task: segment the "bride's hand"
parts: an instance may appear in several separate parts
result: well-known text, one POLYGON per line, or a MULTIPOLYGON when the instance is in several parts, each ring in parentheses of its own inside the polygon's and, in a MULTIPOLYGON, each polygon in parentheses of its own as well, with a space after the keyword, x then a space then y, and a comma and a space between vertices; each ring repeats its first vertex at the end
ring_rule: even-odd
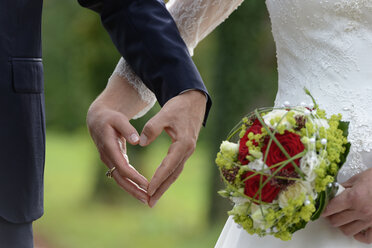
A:
POLYGON ((136 90, 131 86, 121 77, 114 75, 110 80, 106 88, 98 98, 93 102, 88 111, 87 118, 87 126, 99 152, 101 160, 109 168, 117 167, 111 174, 119 186, 136 198, 147 205, 149 198, 146 191, 148 187, 148 180, 138 172, 130 165, 125 153, 126 146, 126 141, 133 145, 139 144, 139 136, 135 128, 130 124, 129 120, 146 106, 139 96, 136 90), (123 146, 120 147, 119 139, 123 146))
POLYGON ((327 218, 333 226, 339 228, 346 236, 353 236, 357 240, 364 243, 371 244, 372 242, 372 169, 369 169, 357 175, 356 175, 343 184, 342 184, 346 189, 338 196, 331 200, 322 216, 327 218))

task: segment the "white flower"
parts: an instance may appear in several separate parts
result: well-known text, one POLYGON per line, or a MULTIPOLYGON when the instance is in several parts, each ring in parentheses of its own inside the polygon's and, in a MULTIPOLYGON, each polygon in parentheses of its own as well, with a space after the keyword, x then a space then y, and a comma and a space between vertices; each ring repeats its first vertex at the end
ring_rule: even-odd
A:
POLYGON ((230 198, 232 202, 236 205, 242 205, 246 203, 247 202, 249 202, 249 199, 242 197, 232 197, 230 198))
POLYGON ((265 171, 263 172, 270 171, 268 166, 267 165, 263 163, 262 159, 257 159, 253 161, 248 164, 248 168, 251 169, 258 171, 263 171, 261 170, 265 171))
MULTIPOLYGON (((275 128, 275 127, 277 123, 276 123, 273 125, 272 126, 270 122, 273 118, 275 120, 278 116, 280 119, 284 116, 289 112, 286 110, 274 110, 263 116, 263 121, 264 119, 265 124, 271 128, 275 128)), ((292 126, 288 121, 286 117, 285 117, 281 120, 280 124, 283 125, 285 125, 288 129, 292 128, 292 126)))
POLYGON ((252 150, 249 152, 251 156, 252 155, 254 158, 258 159, 262 158, 263 155, 261 151, 252 150))
POLYGON ((221 152, 224 153, 228 154, 231 153, 238 153, 239 151, 239 146, 238 144, 227 141, 223 141, 220 147, 221 152))
POLYGON ((315 195, 311 183, 304 181, 298 181, 293 184, 289 186, 288 186, 286 190, 280 192, 278 200, 279 204, 280 207, 283 208, 287 206, 288 206, 288 200, 291 199, 295 199, 301 196, 301 194, 309 195, 313 197, 313 199, 315 199, 315 195))
POLYGON ((267 206, 263 205, 261 207, 253 203, 252 202, 251 209, 251 213, 250 217, 252 218, 254 228, 259 228, 265 230, 266 228, 265 223, 266 225, 266 221, 263 215, 262 214, 263 211, 264 215, 267 213, 267 206))
POLYGON ((320 163, 320 162, 317 155, 315 151, 308 151, 301 159, 300 164, 300 168, 302 172, 306 175, 306 180, 310 182, 314 181, 316 177, 315 169, 320 163))
POLYGON ((306 116, 310 116, 311 112, 310 110, 306 109, 304 111, 304 115, 306 116))
POLYGON ((239 151, 239 146, 238 144, 227 141, 223 141, 221 145, 220 144, 220 149, 221 153, 225 159, 232 160, 236 159, 237 156, 239 151))

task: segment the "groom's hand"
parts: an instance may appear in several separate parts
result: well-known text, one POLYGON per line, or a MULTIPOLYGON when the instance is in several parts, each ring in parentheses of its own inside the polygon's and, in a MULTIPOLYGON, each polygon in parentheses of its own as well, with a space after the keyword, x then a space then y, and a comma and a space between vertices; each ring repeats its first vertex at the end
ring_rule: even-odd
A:
POLYGON ((165 158, 157 169, 148 187, 148 193, 150 197, 149 206, 153 207, 159 199, 170 186, 178 177, 182 171, 186 160, 191 156, 195 149, 200 129, 204 118, 206 107, 206 97, 204 93, 196 90, 191 90, 177 96, 169 100, 157 114, 153 118, 148 121, 143 130, 140 139, 140 146, 147 146, 157 138, 161 134, 163 130, 171 137, 172 143, 165 158))

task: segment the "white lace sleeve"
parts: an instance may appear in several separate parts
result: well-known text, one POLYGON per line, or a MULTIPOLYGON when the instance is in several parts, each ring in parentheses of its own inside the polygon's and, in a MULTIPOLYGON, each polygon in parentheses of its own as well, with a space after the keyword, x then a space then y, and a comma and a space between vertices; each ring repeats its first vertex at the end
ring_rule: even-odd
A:
MULTIPOLYGON (((230 15, 244 0, 170 0, 167 4, 167 8, 174 19, 182 37, 186 44, 191 55, 193 55, 193 51, 199 42, 203 39, 230 15)), ((156 98, 153 92, 151 92, 137 75, 133 71, 127 62, 122 58, 121 58, 114 72, 116 74, 127 79, 132 86, 137 90, 143 101, 147 103, 147 107, 135 116, 134 119, 142 116, 150 110, 156 102, 156 98)))
MULTIPOLYGON (((143 116, 144 115, 155 105, 156 101, 156 97, 154 93, 150 90, 147 87, 143 82, 135 73, 130 66, 124 59, 123 56, 119 61, 113 73, 113 75, 117 75, 121 77, 126 79, 136 90, 140 96, 142 100, 146 103, 146 107, 136 114, 132 119, 137 119, 143 116)), ((110 84, 110 79, 109 82, 110 84)))
POLYGON ((181 35, 188 47, 191 55, 193 55, 193 51, 199 42, 203 39, 227 18, 233 11, 239 7, 243 0, 170 0, 167 6, 170 13, 173 17, 181 34, 181 35))

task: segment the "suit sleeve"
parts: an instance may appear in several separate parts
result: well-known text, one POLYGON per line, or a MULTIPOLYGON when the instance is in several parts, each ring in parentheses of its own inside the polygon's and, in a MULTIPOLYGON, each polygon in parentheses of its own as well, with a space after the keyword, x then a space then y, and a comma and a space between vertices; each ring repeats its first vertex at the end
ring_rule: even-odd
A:
POLYGON ((100 14, 103 25, 108 32, 113 42, 119 51, 132 68, 135 73, 140 77, 148 88, 154 92, 159 103, 162 106, 171 98, 189 89, 196 89, 205 93, 208 97, 206 114, 205 119, 206 121, 211 104, 211 100, 200 75, 193 61, 172 17, 161 0, 78 0, 82 6, 92 9, 100 14))

